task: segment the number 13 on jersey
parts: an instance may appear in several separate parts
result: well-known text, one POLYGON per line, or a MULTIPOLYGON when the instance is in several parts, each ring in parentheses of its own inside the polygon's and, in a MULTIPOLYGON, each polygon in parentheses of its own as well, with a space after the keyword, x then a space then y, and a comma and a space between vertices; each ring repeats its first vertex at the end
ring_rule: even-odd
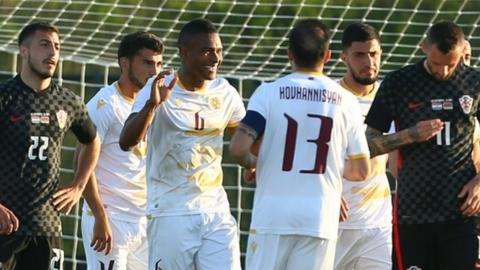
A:
MULTIPOLYGON (((322 174, 325 172, 328 152, 329 147, 328 142, 330 141, 333 122, 333 118, 315 114, 307 114, 308 118, 317 119, 317 122, 320 126, 318 137, 306 140, 305 142, 298 142, 299 143, 310 143, 316 147, 315 156, 313 159, 315 162, 312 169, 303 169, 299 170, 300 173, 313 174, 322 174)), ((287 129, 284 152, 282 168, 283 171, 291 171, 292 169, 297 143, 297 138, 299 126, 297 121, 286 113, 283 113, 287 121, 287 129)), ((313 128, 310 124, 308 127, 300 127, 300 130, 307 128, 313 128)))

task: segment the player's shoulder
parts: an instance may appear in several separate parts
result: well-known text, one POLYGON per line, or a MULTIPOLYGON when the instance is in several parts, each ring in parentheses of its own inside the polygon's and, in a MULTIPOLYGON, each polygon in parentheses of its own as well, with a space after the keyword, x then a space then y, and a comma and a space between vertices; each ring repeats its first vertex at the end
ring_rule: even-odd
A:
POLYGON ((410 79, 424 73, 422 71, 423 59, 422 61, 404 66, 399 69, 390 72, 386 74, 384 81, 387 81, 391 83, 394 82, 402 83, 404 81, 401 79, 410 79))
POLYGON ((209 87, 212 89, 220 89, 218 88, 224 89, 228 89, 228 91, 236 91, 235 87, 233 87, 227 79, 223 77, 218 76, 213 80, 211 81, 209 87))
POLYGON ((91 98, 87 104, 89 111, 94 110, 92 109, 105 111, 110 108, 112 108, 115 106, 113 104, 117 103, 118 98, 119 98, 117 89, 115 83, 111 84, 103 87, 91 98))
POLYGON ((73 91, 66 87, 60 85, 54 81, 52 79, 52 83, 51 87, 53 91, 53 94, 64 101, 69 101, 75 104, 78 104, 83 103, 83 99, 73 91))

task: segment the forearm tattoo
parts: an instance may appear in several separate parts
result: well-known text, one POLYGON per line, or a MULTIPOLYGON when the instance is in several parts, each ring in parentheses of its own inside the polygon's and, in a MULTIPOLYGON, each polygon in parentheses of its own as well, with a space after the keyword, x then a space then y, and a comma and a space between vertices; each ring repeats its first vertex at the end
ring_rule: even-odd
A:
POLYGON ((410 136, 418 136, 418 131, 409 129, 407 130, 388 135, 383 135, 382 132, 369 127, 366 129, 366 134, 368 145, 370 152, 370 156, 373 157, 383 154, 388 153, 399 148, 400 147, 409 143, 408 137, 405 135, 410 132, 410 136))

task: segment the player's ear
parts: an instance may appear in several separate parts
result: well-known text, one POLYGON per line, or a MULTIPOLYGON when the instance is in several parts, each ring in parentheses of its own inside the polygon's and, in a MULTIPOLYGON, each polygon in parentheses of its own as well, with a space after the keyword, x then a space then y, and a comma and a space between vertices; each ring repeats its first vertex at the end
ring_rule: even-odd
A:
POLYGON ((324 64, 328 63, 331 58, 331 51, 330 49, 326 51, 323 59, 323 64, 324 64))
POLYGON ((424 40, 421 45, 422 51, 426 54, 428 53, 430 45, 428 44, 426 40, 424 40))
POLYGON ((346 62, 346 53, 343 49, 341 53, 340 57, 341 55, 341 60, 344 62, 346 62))
POLYGON ((123 71, 128 69, 129 63, 129 59, 126 57, 120 57, 118 63, 119 61, 120 70, 123 71))
POLYGON ((24 42, 21 46, 20 44, 19 51, 22 58, 26 58, 27 57, 29 48, 28 47, 28 43, 24 42))

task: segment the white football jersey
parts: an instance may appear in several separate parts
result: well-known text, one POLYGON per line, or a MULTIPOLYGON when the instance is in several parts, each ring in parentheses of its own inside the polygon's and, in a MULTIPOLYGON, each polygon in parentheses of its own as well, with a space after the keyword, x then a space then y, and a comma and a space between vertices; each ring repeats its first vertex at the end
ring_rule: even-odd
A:
POLYGON ((369 158, 369 152, 361 120, 358 102, 353 95, 339 86, 336 82, 321 74, 315 73, 300 73, 296 72, 281 78, 271 83, 264 83, 256 90, 249 103, 248 110, 258 112, 267 120, 257 162, 257 181, 251 227, 251 233, 283 234, 294 234, 333 239, 337 237, 343 171, 346 159, 369 158))
MULTIPOLYGON (((105 206, 110 218, 128 221, 138 221, 139 218, 146 218, 146 141, 142 142, 131 151, 122 151, 119 145, 119 139, 125 120, 129 117, 134 100, 122 94, 117 82, 112 84, 101 89, 87 104, 87 109, 92 120, 95 124, 101 141, 101 149, 99 158, 95 170, 101 199, 105 206)), ((85 202, 84 210, 90 210, 85 202)))
MULTIPOLYGON (((171 96, 158 107, 148 133, 147 176, 148 193, 147 212, 155 216, 180 215, 219 211, 229 211, 229 205, 225 191, 222 186, 223 174, 221 165, 223 146, 223 138, 225 127, 236 127, 245 114, 245 109, 241 98, 237 91, 224 78, 218 78, 208 82, 207 86, 195 92, 186 90, 178 79, 172 91, 171 96)), ((132 112, 138 112, 143 108, 146 101, 150 98, 151 86, 153 78, 151 78, 139 94, 135 102, 132 112)), ((174 75, 171 75, 164 80, 167 84, 172 80, 174 75)))
MULTIPOLYGON (((339 227, 343 229, 364 229, 391 226, 392 218, 392 210, 390 188, 386 173, 386 165, 388 158, 388 154, 384 154, 371 159, 372 172, 370 178, 364 181, 356 182, 344 180, 343 192, 342 194, 348 203, 349 207, 348 214, 348 219, 344 222, 340 222, 339 227)), ((364 120, 376 95, 379 85, 377 83, 374 88, 367 96, 357 96, 361 110, 362 120, 364 120)), ((354 94, 354 93, 342 79, 340 85, 354 94)))

